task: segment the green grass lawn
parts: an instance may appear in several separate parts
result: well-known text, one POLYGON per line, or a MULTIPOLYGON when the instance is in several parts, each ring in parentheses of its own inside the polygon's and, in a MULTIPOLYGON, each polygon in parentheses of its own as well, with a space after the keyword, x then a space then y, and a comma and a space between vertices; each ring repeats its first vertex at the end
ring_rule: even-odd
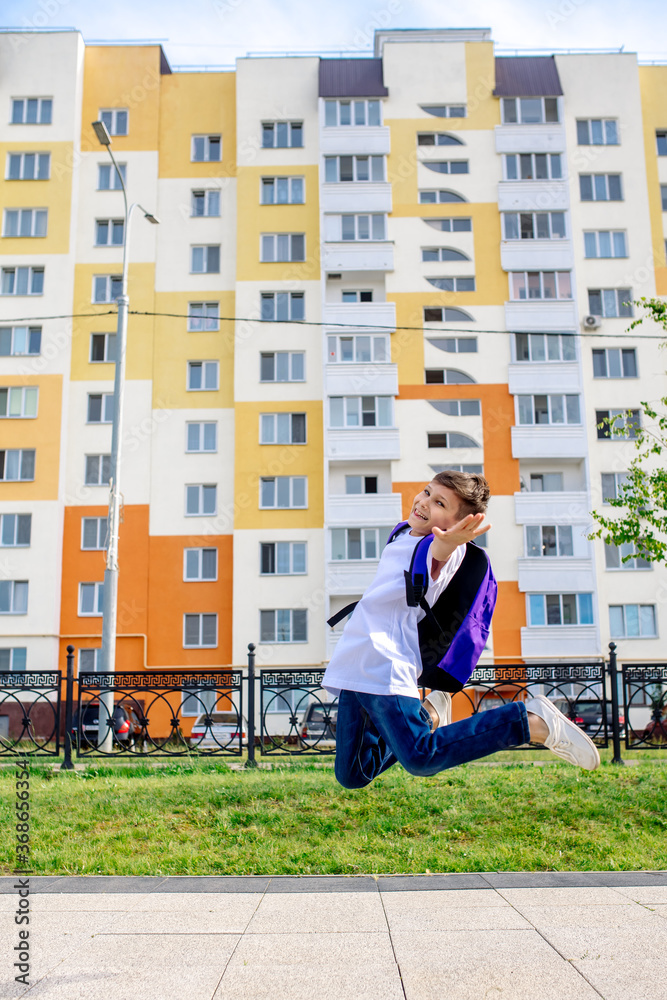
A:
MULTIPOLYGON (((580 870, 667 869, 667 769, 662 762, 640 756, 636 767, 611 766, 607 750, 602 768, 591 774, 559 762, 544 768, 510 763, 495 767, 463 766, 426 779, 414 778, 396 766, 363 791, 349 792, 336 785, 331 762, 273 764, 273 770, 230 770, 225 764, 174 762, 158 768, 149 763, 88 765, 85 771, 55 772, 49 766, 35 764, 31 771, 32 857, 34 874, 219 874, 407 873, 506 870, 580 870)), ((14 770, 0 771, 0 871, 10 873, 13 865, 14 770)))

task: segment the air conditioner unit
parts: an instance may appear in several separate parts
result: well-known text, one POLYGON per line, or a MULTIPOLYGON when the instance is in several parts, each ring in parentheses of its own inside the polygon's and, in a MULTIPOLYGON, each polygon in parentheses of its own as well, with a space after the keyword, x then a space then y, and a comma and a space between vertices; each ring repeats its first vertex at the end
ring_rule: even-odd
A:
POLYGON ((591 314, 585 316, 582 322, 583 327, 587 329, 595 329, 601 327, 601 321, 600 317, 596 315, 591 314))

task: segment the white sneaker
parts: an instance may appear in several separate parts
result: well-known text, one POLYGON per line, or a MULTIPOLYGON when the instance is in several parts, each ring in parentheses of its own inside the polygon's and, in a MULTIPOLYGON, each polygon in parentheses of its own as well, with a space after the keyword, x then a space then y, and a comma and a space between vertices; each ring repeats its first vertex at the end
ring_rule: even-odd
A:
POLYGON ((437 726, 432 726, 432 731, 443 726, 451 724, 452 718, 452 704, 451 693, 440 691, 432 691, 424 700, 429 703, 436 712, 439 720, 437 726))
POLYGON ((569 762, 590 771, 596 770, 600 763, 600 757, 597 748, 591 739, 562 713, 555 706, 550 700, 543 696, 537 696, 525 702, 526 710, 542 718, 549 728, 549 734, 543 744, 557 756, 569 762))

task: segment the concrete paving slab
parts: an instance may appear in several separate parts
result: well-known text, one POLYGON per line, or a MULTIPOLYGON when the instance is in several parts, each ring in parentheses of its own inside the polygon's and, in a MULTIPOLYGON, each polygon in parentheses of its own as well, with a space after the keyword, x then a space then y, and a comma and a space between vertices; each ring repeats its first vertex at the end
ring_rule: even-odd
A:
POLYGON ((667 949, 667 922, 657 914, 646 911, 646 918, 613 927, 585 926, 580 923, 575 926, 561 927, 546 924, 539 927, 541 935, 568 961, 579 962, 592 957, 598 957, 605 962, 635 960, 638 968, 647 963, 658 963, 662 966, 667 949))
POLYGON ((455 892, 437 893, 426 895, 429 890, 403 891, 399 893, 382 894, 383 901, 386 909, 396 910, 403 906, 415 909, 422 906, 455 907, 494 907, 510 909, 510 904, 498 893, 492 890, 462 889, 455 892))
POLYGON ((656 976, 656 968, 643 962, 617 960, 609 962, 594 958, 572 963, 573 967, 580 971, 605 1000, 663 1000, 667 995, 664 985, 664 981, 656 976))
POLYGON ((376 1000, 405 1000, 399 973, 394 965, 394 972, 370 973, 361 967, 350 970, 337 968, 335 971, 304 966, 284 966, 272 969, 251 967, 227 969, 212 1000, 275 1000, 280 997, 286 1000, 376 1000))
MULTIPOLYGON (((515 906, 521 906, 546 905, 550 906, 593 905, 621 905, 626 897, 621 894, 621 890, 609 887, 584 886, 583 887, 525 888, 503 889, 497 889, 498 894, 515 906)), ((628 898, 626 902, 633 902, 628 898)))
POLYGON ((667 886, 662 885, 644 886, 638 886, 618 887, 616 891, 633 901, 644 905, 657 904, 667 904, 667 886))
POLYGON ((30 906, 33 913, 72 912, 126 911, 135 907, 141 895, 134 893, 115 893, 69 892, 67 893, 35 893, 30 895, 30 906))
POLYGON ((175 893, 171 892, 166 894, 158 893, 144 894, 128 898, 133 900, 131 909, 133 913, 163 913, 192 911, 233 913, 246 924, 257 908, 262 898, 261 894, 253 893, 207 893, 189 892, 175 893))
POLYGON ((387 922, 379 893, 335 893, 311 893, 303 896, 292 893, 267 893, 262 899, 247 928, 247 934, 265 933, 304 934, 334 932, 387 932, 387 922))
POLYGON ((585 928, 622 929, 637 924, 653 922, 651 910, 631 902, 619 906, 608 905, 534 906, 522 904, 516 908, 531 924, 541 931, 554 928, 585 928))
POLYGON ((335 933, 289 934, 270 933, 262 934, 246 934, 240 942, 230 962, 229 970, 248 966, 270 969, 279 966, 291 966, 308 967, 314 971, 325 969, 332 977, 339 967, 350 969, 360 967, 370 972, 374 969, 380 972, 394 966, 394 957, 389 932, 350 933, 344 932, 335 933))
POLYGON ((444 894, 422 893, 403 893, 387 896, 384 901, 390 932, 425 931, 530 929, 531 924, 510 905, 478 906, 468 906, 462 900, 462 905, 454 906, 444 894))
POLYGON ((378 887, 376 880, 371 876, 306 876, 302 877, 286 876, 273 876, 266 890, 268 893, 307 892, 378 892, 378 887))
POLYGON ((128 947, 132 947, 134 935, 195 934, 201 935, 244 934, 252 913, 245 907, 234 908, 232 904, 228 911, 211 909, 175 907, 172 912, 161 910, 154 911, 138 910, 124 913, 122 921, 118 921, 114 928, 115 933, 127 935, 128 947))
MULTIPOLYGON (((495 968, 490 965, 474 968, 445 967, 441 972, 430 969, 403 971, 402 980, 406 1000, 497 1000, 563 1000, 600 1000, 600 994, 574 969, 562 961, 557 972, 552 969, 546 970, 538 966, 527 968, 495 968)), ((627 994, 622 1000, 639 1000, 627 994)))

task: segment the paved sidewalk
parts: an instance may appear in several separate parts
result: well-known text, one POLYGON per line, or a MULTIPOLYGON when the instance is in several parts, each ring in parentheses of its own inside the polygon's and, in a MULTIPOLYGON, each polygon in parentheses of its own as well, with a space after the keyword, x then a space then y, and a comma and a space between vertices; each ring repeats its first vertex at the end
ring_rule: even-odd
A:
POLYGON ((74 877, 30 877, 30 987, 13 982, 19 927, 13 922, 19 899, 14 877, 0 877, 0 936, 3 967, 0 983, 1 1000, 23 997, 59 1000, 169 1000, 488 1000, 667 1000, 667 873, 630 872, 626 873, 500 873, 381 877, 74 877))

